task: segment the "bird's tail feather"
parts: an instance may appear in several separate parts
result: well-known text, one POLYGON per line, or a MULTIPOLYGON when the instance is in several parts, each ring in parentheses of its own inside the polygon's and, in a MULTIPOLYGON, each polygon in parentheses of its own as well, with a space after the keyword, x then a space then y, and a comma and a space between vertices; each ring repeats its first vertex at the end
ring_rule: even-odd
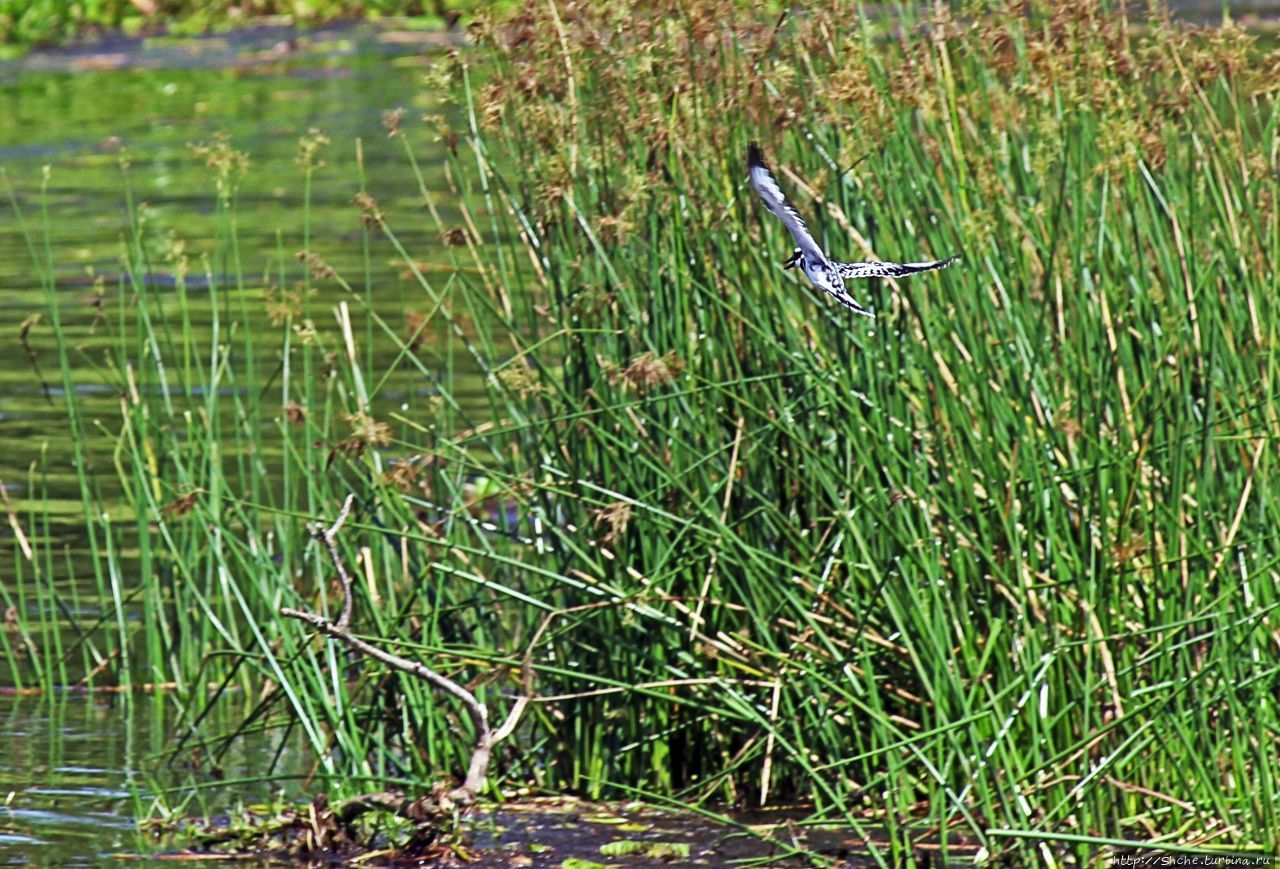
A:
POLYGON ((945 268, 960 259, 960 255, 954 255, 942 260, 927 262, 907 263, 901 264, 901 268, 908 274, 945 268))

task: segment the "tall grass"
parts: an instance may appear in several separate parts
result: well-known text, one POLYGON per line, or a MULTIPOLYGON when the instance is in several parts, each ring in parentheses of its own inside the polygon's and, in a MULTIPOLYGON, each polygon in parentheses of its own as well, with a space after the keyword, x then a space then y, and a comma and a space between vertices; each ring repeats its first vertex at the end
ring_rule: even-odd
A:
MULTIPOLYGON (((711 1, 654 6, 532 4, 516 18, 475 27, 479 50, 452 56, 437 78, 457 95, 460 120, 432 122, 452 150, 442 179, 413 159, 414 125, 396 130, 451 269, 421 267, 396 233, 419 219, 357 195, 374 256, 395 256, 423 297, 407 328, 377 316, 370 289, 304 253, 305 281, 335 282, 350 292, 338 308, 321 310, 308 291, 272 295, 278 329, 249 328, 257 298, 247 285, 214 287, 214 342, 193 346, 190 295, 162 299, 137 282, 125 287, 113 381, 123 389, 118 470, 132 508, 147 624, 120 634, 121 662, 181 683, 191 725, 236 682, 253 698, 245 717, 303 731, 336 790, 424 781, 465 767, 465 716, 417 684, 350 659, 276 616, 278 606, 338 607, 322 553, 305 546, 304 520, 333 514, 349 490, 360 500, 341 545, 359 581, 357 629, 449 673, 499 709, 518 688, 522 656, 532 654, 537 700, 493 783, 662 800, 698 807, 802 802, 813 818, 853 828, 879 863, 901 865, 920 843, 978 842, 987 854, 1082 860, 1122 845, 1277 850, 1277 504, 1270 466, 1276 429, 1276 63, 1234 25, 1200 33, 1100 6, 988 8, 879 22, 832 4, 772 21, 711 1), (939 274, 859 288, 880 317, 854 320, 777 265, 792 244, 745 187, 743 153, 748 139, 762 138, 784 186, 837 258, 923 259, 963 251, 963 263, 939 274), (381 371, 360 341, 398 350, 381 371)), ((235 259, 234 158, 222 150, 225 228, 208 275, 246 272, 235 259)), ((120 574, 119 530, 92 519, 101 534, 107 583, 120 574)))

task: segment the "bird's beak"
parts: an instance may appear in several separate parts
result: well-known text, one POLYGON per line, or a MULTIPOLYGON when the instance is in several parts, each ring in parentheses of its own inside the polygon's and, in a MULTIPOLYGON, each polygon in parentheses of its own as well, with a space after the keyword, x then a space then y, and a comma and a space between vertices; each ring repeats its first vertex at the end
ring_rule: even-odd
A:
POLYGON ((796 250, 783 264, 783 269, 790 269, 796 267, 801 255, 801 250, 796 250))

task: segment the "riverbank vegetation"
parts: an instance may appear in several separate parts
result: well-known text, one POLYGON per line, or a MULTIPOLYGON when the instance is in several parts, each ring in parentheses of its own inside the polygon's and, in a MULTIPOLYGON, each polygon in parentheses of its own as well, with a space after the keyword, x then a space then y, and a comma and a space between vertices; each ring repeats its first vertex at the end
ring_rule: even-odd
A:
MULTIPOLYGON (((802 804, 809 821, 836 824, 882 865, 901 865, 922 847, 974 846, 989 858, 1084 862, 1115 848, 1277 851, 1278 617, 1275 477, 1277 115, 1280 62, 1234 25, 1203 31, 1097 4, 996 4, 879 19, 831 3, 768 19, 715 0, 649 5, 543 3, 471 27, 475 45, 442 58, 427 87, 456 101, 441 117, 387 116, 423 209, 393 214, 351 180, 365 258, 395 258, 417 302, 400 322, 377 316, 361 268, 335 268, 300 213, 301 237, 272 264, 240 261, 235 217, 253 162, 224 141, 200 152, 216 173, 221 236, 209 251, 150 236, 141 204, 120 282, 103 290, 101 382, 120 393, 119 420, 84 419, 70 365, 89 335, 70 332, 37 213, 26 215, 50 299, 44 333, 57 344, 70 437, 107 425, 119 436, 113 456, 82 457, 77 469, 102 610, 68 632, 18 618, 3 635, 13 679, 56 685, 73 669, 99 682, 170 682, 187 717, 174 751, 224 752, 239 734, 204 731, 211 704, 242 704, 244 728, 302 737, 315 757, 314 778, 340 796, 397 786, 415 794, 466 770, 477 730, 465 707, 422 681, 321 640, 280 608, 337 614, 347 602, 326 548, 308 540, 307 522, 331 523, 350 494, 355 505, 335 544, 352 577, 355 634, 463 684, 499 720, 526 702, 519 728, 496 748, 483 797, 525 787, 699 808, 802 804), (778 266, 793 245, 745 185, 748 140, 761 139, 784 187, 838 259, 964 257, 945 273, 858 287, 878 319, 854 319, 778 266), (402 231, 426 219, 439 243, 409 250, 402 231), (443 168, 417 162, 424 140, 447 145, 443 168), (372 345, 397 347, 393 365, 370 368, 372 345), (123 490, 124 507, 100 496, 109 477, 123 490)), ((38 500, 9 513, 31 543, 15 582, 27 599, 49 593, 62 556, 40 548, 38 500)), ((301 143, 304 188, 335 145, 315 133, 301 143)), ((198 809, 198 789, 157 799, 157 814, 198 809)))

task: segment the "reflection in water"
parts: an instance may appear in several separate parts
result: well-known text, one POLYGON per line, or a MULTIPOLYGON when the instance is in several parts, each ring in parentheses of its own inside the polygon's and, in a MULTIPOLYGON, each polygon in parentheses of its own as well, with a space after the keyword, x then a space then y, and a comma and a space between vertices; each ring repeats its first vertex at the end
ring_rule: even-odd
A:
MULTIPOLYGON (((188 750, 184 760, 170 762, 170 744, 180 728, 171 699, 163 695, 93 695, 66 693, 36 696, 0 695, 0 795, 5 796, 0 812, 0 865, 97 865, 111 852, 137 852, 139 843, 133 818, 136 809, 145 812, 149 803, 147 795, 154 787, 201 787, 200 796, 212 807, 224 807, 240 797, 246 801, 271 797, 262 786, 218 787, 207 762, 198 770, 192 770, 188 750)), ((226 755, 216 759, 223 781, 229 782, 270 769, 277 752, 271 738, 235 739, 226 755)), ((275 760, 276 773, 286 780, 308 762, 304 752, 290 749, 275 760)))
MULTIPOLYGON (((311 189, 310 247, 362 294, 351 314, 366 340, 375 337, 360 307, 365 300, 394 328, 412 310, 429 307, 421 289, 404 280, 394 253, 380 238, 367 243, 353 199, 362 177, 406 247, 428 267, 443 248, 437 232, 427 221, 400 142, 387 137, 382 113, 397 106, 432 112, 440 108, 421 96, 421 71, 438 36, 422 35, 429 47, 373 29, 346 29, 306 34, 257 31, 235 37, 133 44, 126 68, 101 70, 79 50, 36 55, 0 68, 0 162, 42 258, 45 226, 80 412, 87 424, 93 478, 110 503, 119 484, 113 463, 119 419, 119 360, 142 349, 118 344, 121 331, 134 332, 134 282, 177 320, 181 306, 170 261, 179 244, 188 256, 186 325, 197 347, 212 344, 213 303, 238 337, 271 328, 265 294, 293 288, 302 270, 304 184, 298 161, 300 137, 317 128, 330 138, 311 189), (214 250, 218 229, 212 171, 189 146, 225 132, 251 160, 235 206, 240 264, 200 260, 214 250), (121 259, 130 235, 130 206, 143 217, 154 274, 126 275, 121 259), (363 144, 363 174, 356 160, 356 140, 363 144), (49 167, 48 195, 40 194, 45 166, 49 167), (239 271, 246 283, 224 278, 239 271), (290 50, 271 53, 284 39, 290 50)), ((20 512, 30 507, 50 523, 40 529, 60 556, 51 571, 57 610, 93 608, 93 588, 67 588, 70 577, 90 577, 81 498, 67 425, 57 349, 37 268, 19 223, 6 207, 0 215, 0 323, 19 324, 38 314, 24 345, 12 340, 0 343, 0 477, 20 512)), ((402 378, 388 378, 377 400, 408 414, 432 399, 432 383, 407 371, 402 378)), ((406 122, 428 189, 445 190, 441 146, 406 122)), ((342 290, 322 280, 308 300, 313 318, 328 327, 342 290)), ((365 340, 370 370, 396 371, 395 342, 365 340)), ((459 398, 481 397, 480 380, 459 357, 452 373, 459 398)), ((15 576, 14 546, 0 544, 0 578, 15 576)), ((436 203, 447 222, 458 218, 448 196, 436 203)), ((0 595, 0 615, 14 602, 0 595)), ((9 543, 8 528, 0 528, 0 542, 9 543)))
MULTIPOLYGON (((367 187, 395 223, 396 233, 417 258, 430 258, 442 245, 424 217, 415 187, 404 183, 408 172, 400 142, 386 138, 382 113, 399 105, 434 111, 419 95, 420 55, 413 45, 378 42, 369 31, 311 35, 283 60, 236 69, 203 66, 209 56, 225 57, 227 39, 216 39, 216 52, 188 40, 188 58, 167 42, 146 50, 135 67, 104 71, 18 71, 16 65, 0 72, 0 164, 31 227, 39 230, 47 207, 50 251, 68 340, 83 351, 72 359, 85 417, 112 424, 119 416, 116 391, 102 386, 101 367, 133 290, 120 264, 130 225, 128 203, 144 211, 156 274, 138 277, 146 291, 172 297, 171 241, 183 243, 193 266, 186 280, 198 342, 210 337, 211 311, 198 309, 211 282, 230 270, 200 263, 200 256, 213 249, 216 229, 212 173, 189 146, 225 131, 252 160, 236 202, 240 252, 248 286, 222 285, 220 299, 226 311, 253 326, 266 325, 262 292, 283 273, 296 280, 302 239, 303 183, 297 160, 299 138, 315 127, 332 139, 312 188, 311 247, 359 289, 374 288, 374 307, 392 323, 402 322, 404 308, 424 307, 421 291, 403 282, 389 250, 374 244, 367 276, 359 213, 351 201, 360 184, 354 141, 362 139, 367 187), (50 170, 47 198, 40 196, 43 167, 50 170), (157 54, 172 65, 149 68, 157 54)), ((12 494, 26 495, 28 468, 39 457, 48 476, 50 510, 77 526, 81 514, 58 392, 58 361, 39 278, 19 225, 6 207, 0 225, 0 322, 17 324, 36 314, 45 316, 29 330, 35 361, 12 339, 0 347, 0 442, 22 446, 0 453, 0 476, 12 494)), ((438 146, 422 135, 414 143, 430 188, 443 190, 438 146)), ((313 311, 327 320, 338 290, 322 282, 313 311)), ((89 447, 101 456, 110 455, 106 437, 89 447)), ((442 199, 446 221, 456 216, 442 199)))

